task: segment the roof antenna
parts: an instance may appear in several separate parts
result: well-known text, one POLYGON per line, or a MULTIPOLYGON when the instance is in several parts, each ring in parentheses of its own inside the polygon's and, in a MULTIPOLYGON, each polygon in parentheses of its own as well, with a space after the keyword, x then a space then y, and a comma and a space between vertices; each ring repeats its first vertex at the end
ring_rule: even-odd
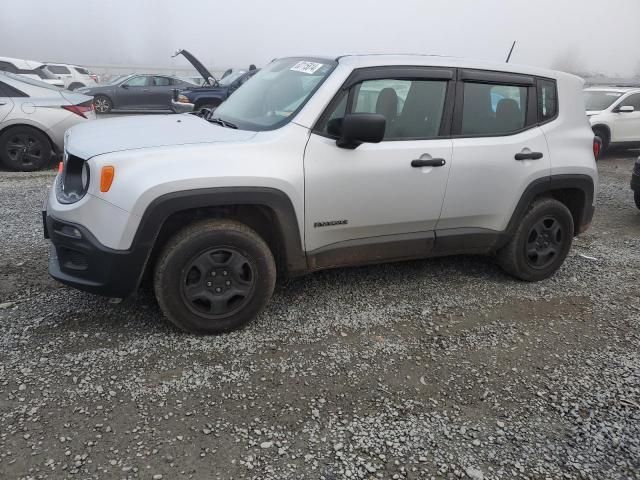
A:
POLYGON ((516 44, 516 40, 515 42, 514 40, 510 50, 506 60, 506 63, 509 63, 509 61, 513 52, 514 48, 516 44))

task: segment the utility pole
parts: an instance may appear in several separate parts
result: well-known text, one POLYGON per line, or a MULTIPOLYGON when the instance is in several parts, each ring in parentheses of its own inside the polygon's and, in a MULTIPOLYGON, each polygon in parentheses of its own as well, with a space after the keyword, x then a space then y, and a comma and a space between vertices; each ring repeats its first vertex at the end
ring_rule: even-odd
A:
POLYGON ((516 44, 516 40, 515 42, 514 40, 510 50, 506 60, 506 64, 507 62, 508 64, 511 57, 513 51, 516 44))

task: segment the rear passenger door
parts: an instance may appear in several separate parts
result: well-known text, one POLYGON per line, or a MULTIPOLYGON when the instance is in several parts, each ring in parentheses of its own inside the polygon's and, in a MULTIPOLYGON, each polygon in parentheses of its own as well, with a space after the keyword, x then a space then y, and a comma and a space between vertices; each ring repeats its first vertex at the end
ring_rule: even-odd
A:
POLYGON ((150 93, 147 100, 148 108, 155 109, 160 109, 165 110, 170 109, 170 103, 172 96, 172 91, 174 87, 174 81, 172 78, 163 76, 154 76, 150 88, 150 93))
MULTIPOLYGON (((453 125, 453 159, 442 214, 437 226, 438 243, 448 235, 451 239, 465 237, 473 235, 474 239, 485 238, 490 242, 492 235, 505 229, 522 194, 530 183, 539 178, 550 176, 551 165, 546 139, 538 124, 538 109, 535 78, 531 76, 475 70, 459 70, 456 91, 456 101, 453 125)), ((556 91, 547 100, 546 110, 551 114, 556 91)))
POLYGON ((380 67, 355 70, 322 116, 312 132, 305 151, 305 245, 317 267, 401 258, 427 256, 433 246, 434 228, 440 215, 451 159, 452 145, 449 136, 453 102, 453 70, 421 67, 380 67), (363 143, 355 149, 339 148, 336 144, 340 123, 345 113, 378 113, 386 118, 385 138, 381 143, 363 143))

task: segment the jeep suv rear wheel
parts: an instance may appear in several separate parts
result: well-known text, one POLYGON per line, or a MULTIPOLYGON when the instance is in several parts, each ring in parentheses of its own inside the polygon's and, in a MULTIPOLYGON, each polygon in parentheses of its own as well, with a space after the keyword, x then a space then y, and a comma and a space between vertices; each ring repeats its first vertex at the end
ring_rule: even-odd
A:
POLYGON ((181 231, 170 240, 161 253, 156 264, 154 284, 155 295, 163 312, 172 323, 186 331, 203 334, 221 333, 238 328, 252 320, 266 305, 273 292, 276 276, 275 262, 269 247, 257 233, 245 225, 238 222, 226 220, 212 220, 194 224, 181 231))
POLYGON ((574 233, 574 226, 572 214, 565 205, 555 199, 544 199, 534 202, 521 220, 520 224, 510 242, 498 252, 498 260, 502 268, 508 273, 519 279, 527 281, 538 281, 548 278, 556 272, 564 261, 571 247, 574 233))

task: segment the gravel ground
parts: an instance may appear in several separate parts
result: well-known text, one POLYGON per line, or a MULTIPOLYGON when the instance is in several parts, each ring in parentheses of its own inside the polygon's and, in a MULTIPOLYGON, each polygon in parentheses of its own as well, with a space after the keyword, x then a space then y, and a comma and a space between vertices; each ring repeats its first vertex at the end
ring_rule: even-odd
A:
POLYGON ((60 286, 47 276, 47 242, 41 238, 39 205, 54 173, 19 174, 0 172, 0 223, 2 227, 0 266, 0 478, 116 478, 171 479, 191 478, 318 479, 368 478, 419 479, 442 478, 500 479, 617 479, 640 478, 640 301, 638 293, 640 212, 635 209, 628 183, 634 152, 622 152, 602 160, 599 205, 592 230, 578 239, 562 270, 550 280, 530 285, 507 277, 488 259, 480 257, 447 258, 323 272, 280 284, 268 309, 245 330, 218 337, 197 337, 177 332, 164 320, 148 291, 119 304, 60 286))

